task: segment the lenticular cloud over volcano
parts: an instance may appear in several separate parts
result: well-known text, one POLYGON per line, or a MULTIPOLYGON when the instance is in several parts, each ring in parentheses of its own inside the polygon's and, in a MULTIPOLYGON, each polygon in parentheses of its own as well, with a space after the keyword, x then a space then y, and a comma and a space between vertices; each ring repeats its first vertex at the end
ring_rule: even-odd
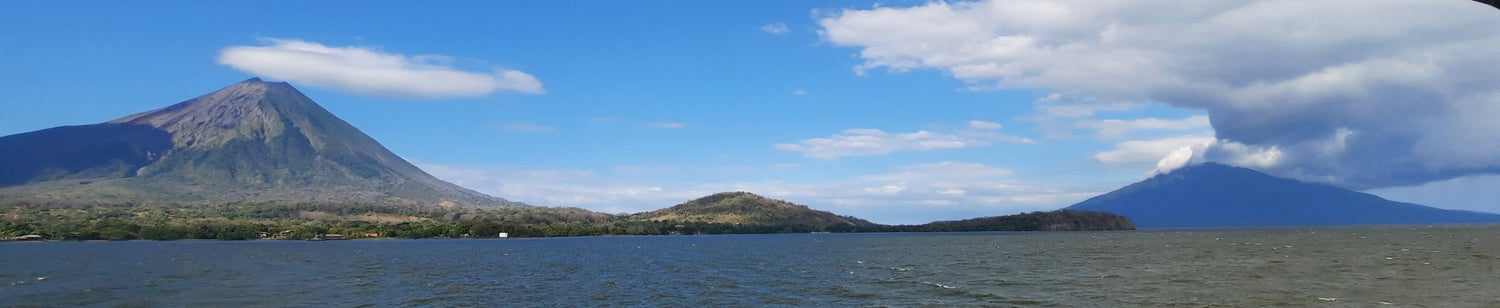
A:
POLYGON ((862 63, 854 68, 859 75, 881 69, 897 72, 919 69, 936 69, 983 89, 1043 89, 1086 101, 1156 103, 1207 111, 1216 136, 1214 143, 1194 152, 1194 161, 1255 162, 1253 167, 1273 174, 1358 188, 1410 185, 1474 174, 1500 172, 1500 107, 1500 61, 1494 61, 1500 41, 1500 11, 1469 1, 1362 0, 1358 1, 1032 1, 941 2, 902 8, 882 7, 834 12, 818 20, 823 38, 834 45, 857 48, 862 63))
POLYGON ((420 55, 410 56, 387 52, 375 47, 333 46, 293 39, 262 38, 263 46, 232 46, 223 49, 217 59, 219 63, 251 74, 368 96, 414 98, 446 98, 483 96, 496 92, 517 92, 531 94, 546 93, 542 83, 532 75, 516 70, 496 68, 491 71, 465 71, 446 64, 453 59, 439 55, 420 55))

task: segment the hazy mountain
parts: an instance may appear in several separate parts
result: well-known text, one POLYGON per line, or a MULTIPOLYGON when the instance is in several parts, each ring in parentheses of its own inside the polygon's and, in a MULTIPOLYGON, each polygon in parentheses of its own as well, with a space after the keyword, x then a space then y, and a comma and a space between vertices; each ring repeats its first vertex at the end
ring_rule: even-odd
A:
POLYGON ((769 198, 746 192, 724 192, 685 202, 671 207, 644 213, 630 215, 629 219, 660 221, 715 223, 724 224, 798 225, 805 226, 833 226, 856 227, 876 225, 865 220, 849 216, 840 216, 829 212, 812 209, 806 206, 769 198))
POLYGON ((1188 167, 1141 181, 1071 206, 1066 209, 1110 212, 1126 216, 1141 228, 1281 226, 1386 224, 1490 223, 1500 221, 1500 214, 1447 210, 1415 204, 1390 201, 1377 196, 1331 186, 1275 177, 1249 169, 1207 163, 1188 167))
POLYGON ((7 204, 58 205, 185 203, 320 203, 515 206, 524 205, 492 197, 439 180, 408 163, 353 126, 341 120, 286 83, 270 83, 253 78, 188 101, 99 124, 61 127, 0 137, 0 201, 7 204))

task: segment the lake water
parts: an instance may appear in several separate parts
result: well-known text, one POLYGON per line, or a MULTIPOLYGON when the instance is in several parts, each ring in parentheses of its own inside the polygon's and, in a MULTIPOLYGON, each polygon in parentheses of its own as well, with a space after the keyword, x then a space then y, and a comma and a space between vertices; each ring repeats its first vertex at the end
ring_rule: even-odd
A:
POLYGON ((1030 233, 828 234, 620 237, 468 240, 276 241, 222 242, 217 241, 0 243, 0 306, 255 306, 741 306, 1310 306, 1429 306, 1500 307, 1500 225, 1481 226, 1426 226, 1030 233))

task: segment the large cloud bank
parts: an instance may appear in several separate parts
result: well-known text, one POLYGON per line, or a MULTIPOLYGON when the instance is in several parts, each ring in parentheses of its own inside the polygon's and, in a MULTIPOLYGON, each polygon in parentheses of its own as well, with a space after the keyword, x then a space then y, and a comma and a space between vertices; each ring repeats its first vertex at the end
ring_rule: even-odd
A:
POLYGON ((854 68, 858 74, 881 68, 897 72, 915 69, 936 69, 981 88, 1047 89, 1080 101, 1154 103, 1207 110, 1217 140, 1193 152, 1194 160, 1255 162, 1253 167, 1274 174, 1361 188, 1408 185, 1500 170, 1500 53, 1500 11, 1470 1, 1376 0, 1316 1, 1288 0, 1244 1, 1138 0, 1060 1, 1021 0, 947 3, 935 2, 913 7, 881 7, 835 12, 819 20, 823 38, 834 45, 858 48, 862 64, 854 68))

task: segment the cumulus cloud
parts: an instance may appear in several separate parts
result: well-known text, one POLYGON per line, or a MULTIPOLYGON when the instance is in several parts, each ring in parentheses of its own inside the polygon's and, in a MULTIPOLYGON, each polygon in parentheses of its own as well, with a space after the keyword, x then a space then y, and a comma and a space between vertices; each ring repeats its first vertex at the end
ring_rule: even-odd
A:
MULTIPOLYGON (((1215 138, 1213 132, 1200 133, 1155 139, 1125 141, 1116 143, 1113 150, 1097 153, 1092 157, 1097 161, 1108 165, 1143 168, 1155 166, 1149 174, 1167 173, 1188 165, 1211 161, 1259 169, 1273 169, 1285 163, 1285 154, 1277 147, 1255 147, 1215 138)), ((1292 176, 1303 178, 1312 177, 1306 174, 1293 174, 1292 176)))
POLYGON ((1132 131, 1149 130, 1185 130, 1206 128, 1210 125, 1208 117, 1204 115, 1197 115, 1181 119, 1170 119, 1148 118, 1125 120, 1118 119, 1086 120, 1078 122, 1078 126, 1097 130, 1098 134, 1101 138, 1112 139, 1122 138, 1132 131))
MULTIPOLYGON (((1171 160, 1175 163, 1184 163, 1193 156, 1193 148, 1202 148, 1212 144, 1216 141, 1212 132, 1199 133, 1158 139, 1125 141, 1116 143, 1113 150, 1097 153, 1093 157, 1096 161, 1110 165, 1130 167, 1155 167, 1166 158, 1171 160)), ((1174 164, 1169 162, 1169 166, 1174 164)))
POLYGON ((777 22, 775 23, 769 24, 761 26, 760 29, 765 32, 773 34, 784 34, 789 32, 790 30, 786 24, 781 22, 777 22))
POLYGON ((1185 0, 999 1, 933 2, 912 7, 882 7, 837 11, 818 20, 823 38, 834 45, 858 48, 863 62, 853 69, 861 75, 877 68, 897 72, 919 69, 939 70, 981 88, 1044 89, 1057 92, 1059 100, 1095 102, 1091 105, 1154 103, 1206 110, 1219 142, 1197 155, 1212 159, 1227 152, 1281 153, 1275 164, 1262 171, 1360 188, 1413 184, 1471 174, 1500 172, 1500 125, 1500 111, 1500 62, 1492 60, 1500 45, 1500 21, 1493 10, 1475 2, 1387 0, 1309 1, 1281 0, 1210 2, 1185 0))
POLYGON ((296 39, 262 38, 263 46, 231 46, 220 51, 217 62, 239 70, 264 77, 317 87, 334 89, 356 94, 383 97, 442 98, 481 96, 500 91, 540 94, 545 92, 542 83, 532 75, 516 70, 496 68, 488 72, 465 71, 446 65, 453 61, 450 57, 435 55, 422 55, 410 56, 386 52, 377 48, 356 46, 334 47, 296 39))

